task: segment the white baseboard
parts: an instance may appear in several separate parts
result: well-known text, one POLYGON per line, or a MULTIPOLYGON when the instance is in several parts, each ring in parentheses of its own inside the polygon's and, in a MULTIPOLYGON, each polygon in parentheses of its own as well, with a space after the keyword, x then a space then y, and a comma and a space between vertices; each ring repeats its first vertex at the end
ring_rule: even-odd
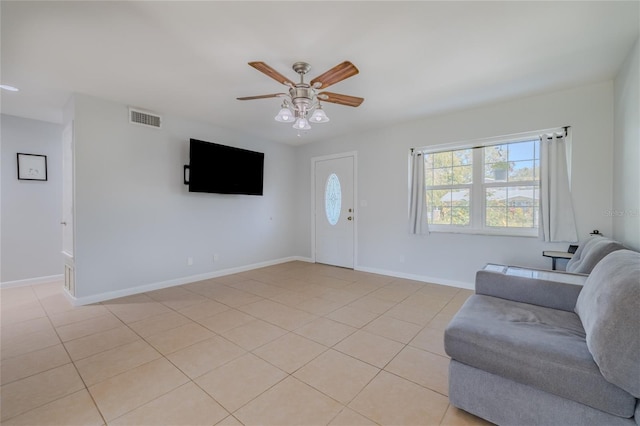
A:
MULTIPOLYGON (((74 306, 80 306, 151 291, 223 276, 234 274, 293 261, 299 261, 313 263, 312 258, 299 256, 293 256, 232 268, 225 269, 202 274, 187 276, 175 279, 130 288, 83 297, 74 297, 65 290, 65 295, 74 306)), ((427 276, 360 266, 356 266, 354 270, 388 276, 467 289, 474 289, 474 284, 470 283, 427 276)), ((64 274, 4 282, 0 283, 0 288, 7 288, 34 285, 64 280, 64 274)))
POLYGON ((51 282, 64 280, 64 274, 56 275, 38 277, 20 280, 8 281, 0 283, 0 288, 5 288, 20 287, 41 284, 51 282))
POLYGON ((475 288, 474 283, 443 279, 441 278, 400 272, 368 267, 363 267, 357 266, 355 270, 400 278, 409 279, 411 280, 425 282, 442 285, 453 287, 473 290, 475 288))
POLYGON ((190 283, 199 281, 238 273, 283 263, 294 261, 298 261, 311 262, 311 259, 298 256, 292 256, 290 257, 261 262, 249 265, 210 272, 202 274, 187 276, 170 280, 104 293, 83 297, 76 297, 72 295, 65 289, 65 295, 74 306, 80 306, 132 295, 190 283))

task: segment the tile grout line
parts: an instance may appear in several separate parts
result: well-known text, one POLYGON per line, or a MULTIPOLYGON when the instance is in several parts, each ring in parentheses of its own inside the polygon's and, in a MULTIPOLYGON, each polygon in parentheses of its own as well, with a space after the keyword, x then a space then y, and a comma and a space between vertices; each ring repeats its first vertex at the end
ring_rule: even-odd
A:
MULTIPOLYGON (((173 388, 162 394, 157 396, 149 401, 146 402, 139 406, 135 407, 113 419, 112 421, 115 421, 120 418, 164 396, 189 383, 194 384, 197 388, 202 390, 208 396, 214 401, 218 404, 230 415, 230 414, 226 408, 216 400, 203 389, 188 375, 181 369, 170 360, 166 355, 162 353, 149 342, 141 335, 135 330, 130 327, 129 324, 123 322, 125 326, 139 337, 143 341, 157 352, 161 357, 147 362, 133 368, 136 368, 148 364, 157 360, 163 358, 168 362, 182 374, 188 379, 188 381, 174 388, 173 388)), ((183 316, 188 319, 194 323, 198 324, 196 321, 186 316, 173 308, 166 307, 179 314, 183 316)), ((153 315, 143 320, 157 316, 162 315, 162 313, 153 315)), ((117 377, 122 374, 126 374, 129 370, 111 377, 117 377)), ((108 423, 102 416, 105 421, 105 425, 108 425, 108 423)), ((162 303, 157 301, 153 301, 157 303, 162 303)), ((175 327, 168 330, 171 330, 178 327, 175 327)), ((201 343, 197 342, 193 344, 201 343)), ((109 380, 110 378, 104 380, 109 380)), ((189 347, 194 345, 190 345, 189 347)))
MULTIPOLYGON (((167 355, 163 354, 156 349, 151 343, 146 340, 146 338, 139 334, 134 330, 127 324, 124 324, 132 331, 148 344, 173 366, 177 369, 183 374, 187 377, 188 381, 193 384, 199 389, 201 390, 221 407, 224 409, 227 414, 225 417, 231 416, 235 418, 239 421, 233 414, 233 412, 231 412, 219 401, 212 395, 211 395, 197 383, 195 379, 203 376, 216 369, 228 364, 233 361, 239 357, 232 359, 220 365, 213 369, 206 372, 195 378, 192 378, 184 371, 177 365, 170 360, 167 355)), ((248 353, 252 353, 252 355, 257 356, 250 351, 246 349, 227 339, 226 337, 219 334, 214 331, 207 328, 195 320, 185 315, 178 310, 174 308, 168 306, 154 299, 154 302, 159 303, 176 313, 183 316, 190 321, 201 326, 205 328, 216 336, 223 339, 228 342, 242 348, 245 352, 245 354, 239 356, 243 356, 248 353)), ((117 417, 119 418, 151 402, 156 400, 165 395, 173 391, 178 388, 175 388, 163 394, 158 396, 150 401, 149 401, 138 407, 136 407, 129 411, 117 417)), ((171 353, 174 353, 187 348, 195 345, 202 342, 202 341, 199 341, 171 353)), ((206 298, 206 299, 211 300, 224 304, 218 300, 212 299, 204 295, 199 294, 194 292, 191 292, 206 298)), ((148 337, 168 331, 179 327, 181 326, 176 326, 178 327, 173 327, 167 330, 152 334, 152 335, 146 337, 148 337)), ((239 310, 235 308, 225 304, 225 305, 231 309, 239 310)), ((152 315, 150 318, 161 315, 162 313, 156 315, 152 315)), ((257 320, 260 319, 248 314, 247 315, 251 316, 257 320)), ((243 324, 233 327, 234 328, 240 327, 243 324)), ((257 395, 254 399, 260 396, 263 393, 257 395)), ((254 400, 253 399, 250 401, 246 404, 254 400)), ((201 303, 206 303, 205 301, 201 303)), ((286 377, 282 379, 283 381, 286 377)), ((183 385, 177 387, 185 386, 183 385)), ((215 314, 211 316, 215 316, 215 314)), ((209 339, 205 339, 205 341, 209 339)))
MULTIPOLYGON (((51 320, 49 312, 45 308, 39 296, 33 290, 36 295, 38 302, 42 308, 46 315, 46 317, 60 341, 60 344, 64 349, 70 361, 70 364, 73 365, 74 370, 81 381, 84 387, 84 388, 70 394, 65 395, 61 397, 38 406, 12 417, 13 419, 19 415, 23 415, 38 408, 42 407, 49 404, 81 391, 81 390, 85 390, 90 397, 93 404, 97 412, 101 417, 105 426, 107 423, 105 418, 88 388, 84 379, 81 375, 74 361, 69 353, 56 328, 51 320)), ((9 420, 8 418, 3 421, 9 420)))

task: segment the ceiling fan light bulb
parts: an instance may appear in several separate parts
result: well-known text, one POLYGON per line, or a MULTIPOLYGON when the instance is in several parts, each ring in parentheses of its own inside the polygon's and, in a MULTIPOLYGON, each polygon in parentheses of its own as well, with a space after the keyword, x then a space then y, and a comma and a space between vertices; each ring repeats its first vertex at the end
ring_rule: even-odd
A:
POLYGON ((291 122, 295 121, 295 118, 292 112, 288 108, 284 107, 283 107, 276 116, 275 120, 279 122, 291 122))
POLYGON ((309 124, 307 119, 303 118, 298 118, 294 124, 293 126, 295 129, 302 130, 308 130, 312 127, 309 124))
POLYGON ((315 123, 324 123, 330 121, 330 120, 324 111, 320 108, 319 108, 314 111, 314 112, 310 118, 311 121, 315 123))

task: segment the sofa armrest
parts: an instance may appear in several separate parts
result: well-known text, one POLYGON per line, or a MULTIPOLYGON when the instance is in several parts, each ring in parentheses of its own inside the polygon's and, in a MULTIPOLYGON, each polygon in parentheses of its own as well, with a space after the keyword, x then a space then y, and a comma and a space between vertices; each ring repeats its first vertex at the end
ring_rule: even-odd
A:
POLYGON ((578 297, 583 285, 573 284, 545 279, 511 275, 500 272, 481 270, 476 273, 475 288, 476 293, 499 298, 573 312, 578 297))

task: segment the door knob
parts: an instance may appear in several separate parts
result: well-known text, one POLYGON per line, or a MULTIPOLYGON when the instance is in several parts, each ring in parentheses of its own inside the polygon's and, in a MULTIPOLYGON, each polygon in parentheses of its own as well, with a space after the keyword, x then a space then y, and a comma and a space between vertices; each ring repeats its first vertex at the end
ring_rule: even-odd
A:
POLYGON ((66 225, 68 224, 64 221, 60 222, 61 225, 66 225))
POLYGON ((352 217, 350 216, 346 218, 348 219, 347 220, 351 221, 352 219, 352 217))

